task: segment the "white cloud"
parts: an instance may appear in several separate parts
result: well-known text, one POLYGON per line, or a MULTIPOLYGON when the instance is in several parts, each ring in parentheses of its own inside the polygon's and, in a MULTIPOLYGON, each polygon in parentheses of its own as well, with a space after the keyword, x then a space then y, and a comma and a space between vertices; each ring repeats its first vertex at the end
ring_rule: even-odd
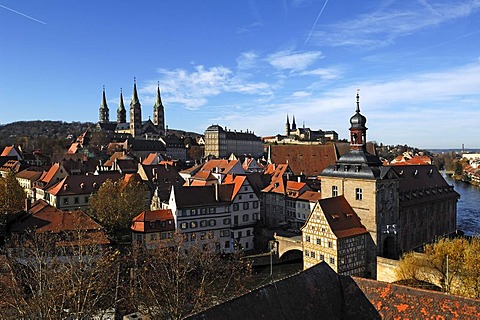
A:
POLYGON ((391 2, 395 5, 387 5, 373 12, 359 15, 354 19, 342 21, 338 23, 324 27, 325 30, 315 32, 313 36, 317 43, 322 44, 327 44, 335 46, 365 46, 372 47, 388 45, 394 42, 396 38, 410 34, 426 28, 431 28, 455 19, 466 17, 479 10, 480 6, 480 1, 459 1, 437 2, 429 4, 425 1, 421 1, 415 2, 408 1, 404 2, 391 2))
MULTIPOLYGON (((217 96, 226 93, 236 93, 254 95, 272 95, 272 89, 268 83, 260 82, 250 82, 235 74, 231 69, 221 66, 216 66, 208 68, 202 65, 196 65, 193 71, 178 69, 173 70, 161 69, 157 70, 160 75, 160 80, 162 92, 162 98, 171 103, 177 103, 183 105, 188 109, 197 109, 207 104, 209 97, 217 96)), ((156 82, 152 81, 148 86, 142 89, 143 92, 147 92, 153 95, 156 91, 156 82)), ((247 55, 247 57, 253 58, 253 55, 247 55)))
POLYGON ((300 75, 309 75, 320 76, 321 79, 328 80, 336 79, 340 77, 340 71, 334 68, 318 68, 311 70, 307 70, 300 72, 300 75))
POLYGON ((311 92, 303 91, 297 91, 292 94, 293 97, 298 97, 302 98, 306 97, 311 96, 311 92))
POLYGON ((282 70, 300 71, 304 70, 310 66, 318 60, 324 57, 320 51, 293 52, 291 51, 280 51, 270 55, 266 59, 266 61, 276 68, 282 70))

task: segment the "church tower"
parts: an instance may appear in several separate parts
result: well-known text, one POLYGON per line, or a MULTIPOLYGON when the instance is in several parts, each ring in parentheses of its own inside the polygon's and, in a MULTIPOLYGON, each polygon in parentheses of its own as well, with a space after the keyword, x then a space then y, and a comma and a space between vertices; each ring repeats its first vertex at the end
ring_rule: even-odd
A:
POLYGON ((134 77, 134 85, 132 99, 130 105, 130 132, 133 137, 139 137, 141 136, 142 126, 141 105, 138 98, 136 83, 136 79, 134 77))
POLYGON ((126 123, 126 110, 124 104, 122 89, 121 89, 119 105, 117 111, 117 123, 126 123))
POLYGON ((296 125, 295 116, 293 115, 292 123, 292 127, 291 129, 292 131, 296 131, 297 129, 296 125))
POLYGON ((366 152, 366 133, 367 129, 365 125, 366 125, 366 119, 360 112, 359 94, 357 91, 356 100, 356 113, 350 118, 350 122, 351 126, 349 130, 350 130, 350 150, 358 150, 366 152))
POLYGON ((286 123, 285 125, 286 131, 286 135, 287 137, 290 136, 290 126, 288 114, 287 115, 286 123))
POLYGON ((99 108, 99 122, 102 123, 108 123, 109 121, 109 111, 106 99, 105 89, 105 85, 103 88, 102 102, 99 108))
POLYGON ((154 124, 157 128, 160 134, 164 136, 165 130, 165 120, 164 107, 162 103, 161 98, 159 84, 157 86, 157 94, 156 101, 154 107, 154 124))

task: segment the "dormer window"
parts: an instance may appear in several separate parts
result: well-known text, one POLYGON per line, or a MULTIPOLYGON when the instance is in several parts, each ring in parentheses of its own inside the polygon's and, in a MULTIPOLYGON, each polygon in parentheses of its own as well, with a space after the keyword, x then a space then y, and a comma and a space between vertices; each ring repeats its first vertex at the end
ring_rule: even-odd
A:
POLYGON ((64 184, 64 190, 68 190, 68 184, 64 184))

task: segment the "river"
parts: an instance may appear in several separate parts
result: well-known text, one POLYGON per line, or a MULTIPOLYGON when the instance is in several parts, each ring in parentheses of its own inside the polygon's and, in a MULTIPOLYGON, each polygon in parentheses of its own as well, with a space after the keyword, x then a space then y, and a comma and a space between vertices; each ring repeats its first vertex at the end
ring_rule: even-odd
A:
MULTIPOLYGON (((454 188, 461 196, 457 205, 457 228, 469 235, 480 235, 480 188, 460 181, 455 180, 448 176, 444 176, 446 180, 449 184, 454 186, 454 188)), ((302 270, 302 261, 298 261, 287 264, 274 265, 272 270, 274 275, 270 276, 270 266, 256 267, 251 281, 252 287, 256 287, 267 284, 273 279, 276 280, 283 278, 302 270)))
POLYGON ((475 186, 459 181, 455 180, 448 176, 444 176, 449 184, 453 185, 455 190, 461 195, 457 205, 457 229, 461 230, 467 235, 480 235, 480 187, 475 186))

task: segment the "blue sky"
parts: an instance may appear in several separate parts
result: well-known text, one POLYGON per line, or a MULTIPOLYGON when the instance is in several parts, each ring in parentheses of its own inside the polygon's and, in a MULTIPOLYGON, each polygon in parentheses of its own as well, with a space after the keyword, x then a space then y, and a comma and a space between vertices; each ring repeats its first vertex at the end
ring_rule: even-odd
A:
POLYGON ((462 143, 471 148, 480 148, 480 0, 430 1, 426 0, 398 1, 250 0, 140 1, 0 0, 0 124, 29 119, 97 122, 102 89, 105 84, 111 119, 115 121, 119 95, 122 87, 126 106, 130 102, 134 76, 137 80, 144 121, 152 116, 156 86, 159 81, 166 113, 166 123, 171 128, 202 132, 211 124, 219 124, 230 129, 253 131, 261 136, 283 133, 286 115, 294 115, 298 126, 337 131, 342 139, 348 137, 349 117, 354 114, 356 89, 360 89, 362 113, 367 117, 367 138, 386 144, 406 144, 422 148, 460 148, 462 143))

